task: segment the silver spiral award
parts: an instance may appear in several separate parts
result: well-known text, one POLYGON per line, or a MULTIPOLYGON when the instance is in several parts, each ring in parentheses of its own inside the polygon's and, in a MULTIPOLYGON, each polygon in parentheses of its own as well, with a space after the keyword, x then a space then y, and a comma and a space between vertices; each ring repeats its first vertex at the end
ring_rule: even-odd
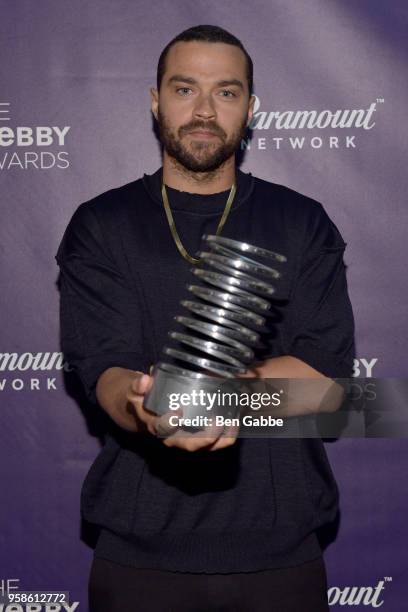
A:
MULTIPOLYGON (((171 359, 158 362, 152 370, 153 384, 143 403, 147 409, 160 415, 169 411, 169 397, 173 394, 211 392, 222 387, 224 392, 228 387, 228 381, 245 372, 256 360, 257 350, 262 347, 261 334, 267 330, 265 314, 272 308, 270 300, 275 292, 273 282, 278 281, 281 275, 280 271, 268 265, 272 262, 279 265, 287 261, 283 255, 239 241, 206 233, 202 238, 205 250, 199 251, 200 263, 191 270, 197 281, 186 286, 193 299, 181 300, 180 304, 189 312, 175 317, 180 326, 180 331, 170 331, 169 336, 176 341, 176 346, 165 346, 162 352, 171 359)), ((202 413, 202 407, 189 405, 186 411, 183 407, 183 415, 190 418, 202 413)), ((227 416, 234 416, 234 410, 230 409, 227 416)))

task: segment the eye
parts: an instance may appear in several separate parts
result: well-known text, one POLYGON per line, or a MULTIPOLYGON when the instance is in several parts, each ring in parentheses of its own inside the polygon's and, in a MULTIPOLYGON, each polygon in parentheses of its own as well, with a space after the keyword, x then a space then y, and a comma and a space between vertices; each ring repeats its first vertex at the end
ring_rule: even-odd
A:
POLYGON ((177 88, 176 91, 177 93, 181 91, 185 92, 187 89, 187 91, 190 90, 191 92, 191 88, 187 87, 179 87, 181 88, 177 88))
POLYGON ((236 97, 236 94, 230 90, 222 90, 221 94, 222 92, 222 94, 226 93, 231 95, 224 96, 224 95, 221 97, 236 97))

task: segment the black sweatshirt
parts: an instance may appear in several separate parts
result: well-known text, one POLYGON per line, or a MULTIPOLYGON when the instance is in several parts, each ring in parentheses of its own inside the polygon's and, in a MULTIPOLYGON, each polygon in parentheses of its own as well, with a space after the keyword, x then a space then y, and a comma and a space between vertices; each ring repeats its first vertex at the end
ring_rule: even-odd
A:
MULTIPOLYGON (((296 565, 318 557, 321 553, 315 530, 335 518, 338 508, 338 491, 321 439, 238 438, 232 446, 211 453, 205 450, 194 452, 168 447, 150 434, 124 432, 112 423, 104 446, 89 471, 82 488, 81 505, 83 518, 101 527, 95 555, 126 565, 189 572, 241 572, 296 565)), ((96 403, 95 386, 100 374, 112 365, 147 372, 151 365, 163 359, 162 348, 169 343, 168 331, 175 328, 174 315, 183 314, 180 300, 192 297, 185 285, 192 280, 191 266, 178 252, 169 229, 160 192, 162 171, 160 167, 155 173, 105 193, 79 206, 71 218, 56 255, 60 270, 62 351, 82 382, 90 402, 96 403)), ((222 235, 281 253, 287 257, 283 278, 276 283, 276 305, 281 314, 271 325, 263 358, 282 355, 294 355, 329 377, 350 377, 354 352, 353 316, 348 296, 343 255, 345 245, 339 232, 319 203, 290 189, 252 176, 237 169, 237 192, 222 235)), ((166 188, 179 236, 190 255, 199 251, 202 234, 214 234, 230 190, 205 196, 166 188)))

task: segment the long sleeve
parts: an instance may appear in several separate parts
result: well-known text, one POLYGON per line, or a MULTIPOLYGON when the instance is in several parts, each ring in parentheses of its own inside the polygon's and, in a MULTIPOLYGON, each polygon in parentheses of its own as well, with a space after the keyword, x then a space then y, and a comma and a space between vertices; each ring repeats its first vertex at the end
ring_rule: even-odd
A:
POLYGON ((115 262, 110 252, 95 213, 88 203, 83 203, 74 213, 67 227, 55 257, 60 268, 60 323, 61 345, 65 358, 80 378, 87 396, 91 402, 96 403, 95 386, 99 377, 107 368, 115 366, 138 370, 143 370, 143 334, 137 290, 115 262))
POLYGON ((297 265, 297 273, 293 284, 284 322, 284 341, 286 354, 299 358, 328 377, 346 378, 351 376, 354 354, 354 320, 347 287, 346 272, 343 256, 346 245, 338 229, 330 219, 320 204, 315 203, 315 214, 311 217, 305 228, 303 243, 297 265))

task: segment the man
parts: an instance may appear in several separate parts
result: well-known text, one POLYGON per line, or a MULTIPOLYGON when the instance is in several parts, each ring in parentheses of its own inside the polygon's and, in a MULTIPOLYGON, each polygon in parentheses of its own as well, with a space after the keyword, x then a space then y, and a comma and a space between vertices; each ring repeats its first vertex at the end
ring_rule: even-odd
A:
POLYGON ((353 318, 347 290, 343 260, 344 241, 320 204, 289 189, 243 173, 236 167, 235 154, 253 115, 252 61, 238 39, 216 26, 198 26, 181 33, 166 46, 158 62, 157 89, 151 88, 152 109, 163 148, 163 165, 156 172, 80 205, 71 219, 56 256, 61 272, 61 338, 66 358, 76 370, 91 401, 98 404, 112 418, 104 447, 88 473, 82 491, 82 517, 101 528, 90 577, 90 604, 92 612, 187 610, 286 611, 319 612, 327 609, 326 576, 316 530, 336 518, 338 492, 320 439, 238 438, 234 429, 187 436, 169 427, 168 416, 159 416, 143 408, 144 396, 151 386, 150 367, 159 360, 190 280, 192 263, 204 233, 215 234, 227 202, 231 208, 221 234, 287 255, 288 262, 284 275, 277 285, 276 320, 271 328, 270 348, 248 375, 263 378, 314 378, 323 380, 350 376, 353 356, 353 318))

